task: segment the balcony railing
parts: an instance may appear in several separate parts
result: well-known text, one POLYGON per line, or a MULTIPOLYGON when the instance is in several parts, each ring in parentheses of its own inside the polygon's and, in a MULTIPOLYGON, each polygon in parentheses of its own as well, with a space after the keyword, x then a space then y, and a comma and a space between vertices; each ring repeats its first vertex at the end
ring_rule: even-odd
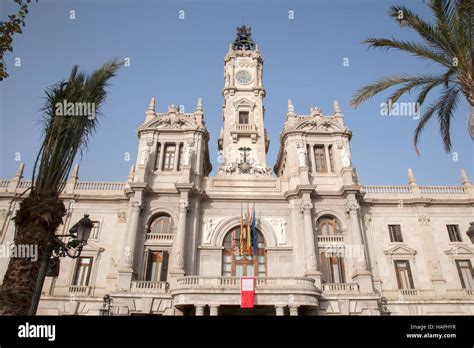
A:
POLYGON ((319 235, 318 236, 318 243, 343 243, 344 241, 344 239, 342 235, 331 236, 319 235))
POLYGON ((417 296, 419 295, 419 291, 416 289, 400 289, 399 292, 400 295, 403 296, 417 296))
MULTIPOLYGON (((187 276, 182 278, 177 279, 177 285, 186 288, 209 287, 224 288, 239 288, 240 284, 240 277, 217 277, 195 276, 187 276)), ((256 277, 256 289, 274 288, 279 287, 291 287, 304 288, 314 290, 315 288, 313 279, 300 277, 256 277)))
POLYGON ((121 182, 77 182, 75 185, 74 189, 77 190, 84 190, 105 191, 122 191, 125 187, 125 183, 121 182))
POLYGON ((7 188, 9 186, 9 182, 11 181, 8 180, 0 180, 0 188, 7 188))
POLYGON ((134 281, 132 282, 131 283, 131 292, 139 292, 143 293, 156 292, 165 292, 169 289, 169 285, 167 282, 163 281, 134 281))
POLYGON ((173 241, 173 234, 153 233, 147 233, 146 236, 146 242, 151 243, 172 243, 173 241))
POLYGON ((374 185, 370 185, 368 186, 364 186, 364 191, 369 194, 412 194, 412 190, 410 186, 390 186, 374 185))
POLYGON ((86 296, 90 295, 91 289, 91 287, 89 286, 84 286, 73 285, 69 286, 69 292, 70 294, 74 294, 80 296, 86 296))
POLYGON ((255 126, 252 124, 237 124, 236 127, 237 130, 240 131, 253 131, 255 130, 255 126))
POLYGON ((323 292, 326 293, 338 293, 336 294, 345 293, 358 293, 359 291, 359 285, 356 283, 325 283, 327 284, 323 284, 323 292))
POLYGON ((464 187, 454 186, 420 186, 420 192, 423 194, 463 194, 466 192, 465 191, 464 187))

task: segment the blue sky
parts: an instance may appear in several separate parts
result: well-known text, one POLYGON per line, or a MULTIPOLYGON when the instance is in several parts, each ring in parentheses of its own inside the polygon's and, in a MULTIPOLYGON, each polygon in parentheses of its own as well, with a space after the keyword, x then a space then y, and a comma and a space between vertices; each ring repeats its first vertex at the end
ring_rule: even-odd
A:
MULTIPOLYGON (((265 58, 264 73, 266 125, 271 140, 267 163, 273 166, 278 148, 278 134, 283 126, 288 98, 292 99, 297 113, 306 114, 312 106, 321 106, 324 114, 332 113, 333 99, 339 100, 347 124, 353 132, 351 147, 353 160, 363 184, 407 184, 407 167, 412 168, 420 185, 460 185, 460 167, 473 176, 474 157, 473 144, 467 132, 468 103, 464 101, 458 109, 452 127, 453 153, 444 154, 435 118, 427 127, 420 142, 421 156, 417 157, 412 144, 412 137, 416 122, 410 117, 384 117, 380 115, 380 105, 389 94, 383 94, 355 109, 350 106, 350 99, 358 88, 388 74, 403 74, 434 73, 440 71, 437 65, 395 51, 388 53, 369 49, 360 42, 370 36, 394 37, 408 39, 418 38, 409 29, 401 27, 387 16, 390 4, 405 4, 425 18, 430 15, 424 0, 396 1, 375 0, 261 1, 219 1, 85 0, 65 1, 41 0, 32 4, 23 33, 14 37, 14 53, 6 53, 5 60, 10 77, 0 83, 0 178, 12 178, 18 166, 18 153, 26 164, 25 174, 29 177, 41 139, 39 111, 46 87, 68 76, 72 66, 77 63, 87 73, 113 57, 129 57, 131 65, 121 69, 112 82, 100 126, 83 158, 75 161, 80 163, 80 180, 125 180, 137 154, 137 139, 135 130, 145 119, 144 113, 151 97, 156 97, 158 111, 166 110, 168 104, 185 105, 185 112, 193 112, 198 96, 203 98, 205 117, 211 136, 209 145, 214 172, 217 165, 217 139, 221 125, 221 114, 223 78, 223 58, 235 36, 235 28, 243 22, 252 27, 253 36, 265 58), (14 67, 14 61, 19 56, 22 66, 14 67), (294 19, 287 18, 290 10, 294 10, 294 19), (75 10, 75 19, 70 19, 70 10, 75 10), (131 156, 131 163, 125 160, 127 151, 131 156), (348 58, 350 66, 344 66, 343 59, 348 58), (185 19, 178 18, 182 9, 185 19)), ((12 1, 0 0, 0 19, 15 10, 12 1)), ((415 101, 408 97, 400 101, 415 101)))

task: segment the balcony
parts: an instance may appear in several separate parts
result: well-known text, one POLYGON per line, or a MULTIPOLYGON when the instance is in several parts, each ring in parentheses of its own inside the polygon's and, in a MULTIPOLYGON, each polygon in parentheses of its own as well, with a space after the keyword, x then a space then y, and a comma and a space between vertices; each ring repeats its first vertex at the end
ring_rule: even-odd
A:
POLYGON ((91 289, 93 289, 89 286, 82 286, 72 285, 70 286, 69 287, 69 294, 73 294, 77 296, 89 296, 91 293, 91 289))
POLYGON ((147 233, 146 236, 145 243, 148 244, 172 244, 173 242, 174 234, 154 233, 147 233))
POLYGON ((338 294, 358 294, 359 292, 359 285, 356 283, 327 283, 322 285, 323 289, 323 293, 329 295, 338 294))
POLYGON ((342 244, 344 241, 344 239, 342 235, 331 236, 327 235, 318 235, 318 244, 342 244))
POLYGON ((474 289, 449 289, 447 290, 448 298, 451 299, 461 299, 474 300, 474 289))
POLYGON ((239 131, 245 131, 243 132, 250 131, 255 131, 255 125, 251 124, 237 124, 236 126, 236 130, 239 131))
MULTIPOLYGON (((217 303, 220 305, 239 305, 241 300, 240 291, 240 277, 206 276, 185 276, 176 280, 176 284, 172 286, 171 294, 175 299, 177 305, 182 306, 193 305, 198 302, 217 303)), ((318 306, 318 299, 321 294, 321 290, 316 287, 314 279, 301 277, 256 277, 256 305, 273 305, 277 303, 293 304, 303 306, 318 306)))
MULTIPOLYGON (((177 280, 178 288, 195 288, 202 287, 240 289, 240 277, 214 277, 192 276, 187 276, 177 280)), ((314 280, 310 278, 296 277, 256 277, 256 291, 272 288, 292 287, 296 287, 304 289, 315 290, 314 280)))
POLYGON ((167 282, 163 281, 132 281, 131 286, 131 293, 165 293, 167 292, 169 288, 169 284, 167 282))

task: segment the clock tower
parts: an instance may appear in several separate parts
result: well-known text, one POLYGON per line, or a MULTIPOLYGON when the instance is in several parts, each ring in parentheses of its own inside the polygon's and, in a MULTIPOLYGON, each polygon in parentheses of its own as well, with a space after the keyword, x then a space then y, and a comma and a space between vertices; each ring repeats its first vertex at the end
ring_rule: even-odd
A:
POLYGON ((269 143, 264 125, 264 116, 265 110, 263 104, 265 93, 262 80, 263 60, 257 46, 251 38, 251 27, 242 26, 237 29, 237 36, 234 43, 230 45, 229 50, 224 59, 224 87, 222 92, 224 99, 222 114, 224 126, 221 130, 218 142, 218 146, 221 153, 220 173, 227 174, 250 174, 271 175, 271 170, 267 167, 266 159, 269 143))

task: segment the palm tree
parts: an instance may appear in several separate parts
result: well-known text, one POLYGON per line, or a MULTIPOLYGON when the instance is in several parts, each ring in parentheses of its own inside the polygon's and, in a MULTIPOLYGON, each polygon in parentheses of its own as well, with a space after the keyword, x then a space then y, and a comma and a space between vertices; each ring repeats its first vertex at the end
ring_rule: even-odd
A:
POLYGON ((38 255, 36 263, 26 258, 11 258, 5 275, 0 293, 0 315, 26 315, 30 307, 38 276, 42 258, 48 244, 52 239, 66 212, 65 206, 60 198, 60 193, 64 188, 74 160, 78 152, 82 155, 90 138, 98 124, 98 118, 77 115, 65 117, 58 110, 59 106, 65 102, 84 103, 95 107, 96 115, 101 113, 99 109, 107 95, 106 89, 108 82, 116 73, 122 62, 114 60, 105 64, 88 76, 78 70, 78 65, 74 66, 68 79, 60 82, 48 88, 42 112, 43 116, 42 120, 44 139, 36 159, 33 171, 32 186, 29 190, 29 194, 20 203, 19 210, 14 218, 16 233, 14 240, 15 245, 38 245, 38 255))
MULTIPOLYGON (((434 23, 430 23, 422 19, 406 7, 392 6, 389 15, 403 25, 415 30, 424 41, 420 43, 394 39, 374 38, 369 38, 362 42, 372 47, 381 48, 385 50, 394 49, 407 52, 417 57, 437 63, 443 67, 443 73, 426 75, 410 76, 388 76, 362 88, 357 91, 351 103, 355 107, 379 93, 393 86, 399 87, 389 98, 392 106, 403 95, 417 89, 419 90, 417 102, 420 107, 432 89, 436 87, 442 88, 439 98, 429 105, 419 120, 414 133, 414 147, 419 155, 418 144, 423 129, 433 115, 437 113, 440 131, 446 152, 450 151, 452 147, 450 133, 450 126, 460 99, 463 95, 471 106, 471 127, 474 127, 474 66, 472 22, 474 8, 471 5, 471 0, 430 0, 429 6, 434 17, 434 23)), ((473 139, 474 133, 470 130, 473 139)))

